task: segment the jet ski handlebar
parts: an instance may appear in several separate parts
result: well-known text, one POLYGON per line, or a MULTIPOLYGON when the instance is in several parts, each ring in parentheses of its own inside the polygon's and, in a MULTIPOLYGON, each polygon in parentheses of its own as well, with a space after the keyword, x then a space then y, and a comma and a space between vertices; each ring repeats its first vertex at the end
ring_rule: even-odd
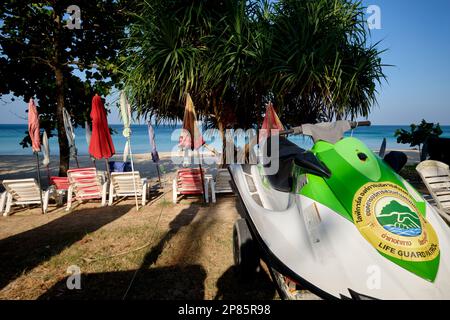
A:
POLYGON ((353 129, 358 128, 356 127, 371 126, 371 121, 361 121, 359 122, 350 122, 350 124, 352 128, 353 129))
MULTIPOLYGON (((303 133, 302 126, 297 126, 299 127, 294 127, 288 130, 280 131, 279 135, 281 136, 292 135, 300 135, 303 133)), ((365 121, 355 122, 351 121, 349 122, 352 129, 354 129, 358 127, 369 126, 371 126, 371 122, 369 121, 365 121)))

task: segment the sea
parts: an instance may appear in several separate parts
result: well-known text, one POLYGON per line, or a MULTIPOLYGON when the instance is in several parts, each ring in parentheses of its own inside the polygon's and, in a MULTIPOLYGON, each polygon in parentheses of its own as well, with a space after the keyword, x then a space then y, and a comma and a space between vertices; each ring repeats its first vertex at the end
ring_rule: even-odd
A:
MULTIPOLYGON (((408 130, 410 126, 400 125, 374 125, 370 127, 360 127, 350 132, 346 133, 346 136, 352 136, 361 140, 372 150, 379 150, 382 142, 383 138, 387 138, 387 149, 410 149, 409 145, 398 144, 394 135, 396 129, 403 129, 408 130)), ((0 124, 0 155, 29 155, 32 153, 31 148, 23 148, 20 144, 26 133, 27 129, 27 124, 0 124)), ((167 152, 177 150, 178 138, 180 134, 181 125, 160 125, 154 127, 156 144, 159 152, 167 152)), ((131 138, 132 152, 136 154, 148 153, 151 151, 148 134, 148 130, 146 125, 132 125, 132 134, 131 138)), ((110 125, 113 131, 112 139, 118 154, 122 153, 125 145, 126 140, 122 134, 123 126, 119 124, 110 125)), ((76 145, 79 155, 88 155, 88 147, 84 128, 79 127, 75 129, 76 140, 76 145)), ((212 135, 205 131, 204 137, 207 143, 218 150, 221 148, 221 138, 217 135, 212 135)), ((289 138, 303 148, 310 148, 312 145, 311 139, 299 136, 289 138)), ((58 155, 58 142, 56 134, 49 138, 50 150, 51 155, 58 155)), ((441 126, 443 133, 442 137, 450 137, 450 126, 441 126)))

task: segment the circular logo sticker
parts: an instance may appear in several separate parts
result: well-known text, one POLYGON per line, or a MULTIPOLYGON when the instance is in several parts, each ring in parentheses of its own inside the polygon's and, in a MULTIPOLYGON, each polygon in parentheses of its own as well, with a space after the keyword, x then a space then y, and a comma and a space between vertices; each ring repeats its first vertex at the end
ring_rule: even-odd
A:
POLYGON ((383 183, 369 183, 360 188, 353 199, 353 217, 355 224, 363 236, 379 251, 389 256, 408 261, 429 261, 435 259, 439 254, 439 247, 437 235, 432 227, 419 212, 414 202, 406 191, 396 184, 387 182, 383 183))

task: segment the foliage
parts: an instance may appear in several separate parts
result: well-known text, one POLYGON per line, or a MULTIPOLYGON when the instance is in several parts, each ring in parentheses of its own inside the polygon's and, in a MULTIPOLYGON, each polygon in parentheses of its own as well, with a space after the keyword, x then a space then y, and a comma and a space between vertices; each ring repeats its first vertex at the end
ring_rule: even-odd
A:
POLYGON ((138 115, 144 117, 154 115, 160 118, 175 120, 181 118, 185 93, 189 92, 193 98, 198 112, 214 126, 221 128, 232 126, 247 128, 261 123, 265 103, 271 99, 281 111, 281 120, 287 125, 368 115, 376 100, 376 88, 384 78, 378 45, 369 45, 364 10, 360 2, 345 0, 282 0, 275 2, 260 0, 235 0, 225 1, 203 0, 184 1, 180 0, 138 1, 131 14, 130 36, 121 52, 123 58, 120 68, 127 92, 138 115))
MULTIPOLYGON (((89 119, 89 113, 92 96, 96 93, 107 96, 116 80, 113 68, 119 46, 119 40, 124 37, 126 18, 121 10, 126 2, 111 0, 98 1, 76 0, 51 0, 35 2, 11 0, 4 0, 0 9, 0 77, 8 81, 0 81, 0 95, 9 94, 22 98, 25 103, 32 97, 38 99, 38 111, 40 115, 41 127, 45 129, 50 137, 56 128, 59 137, 61 161, 68 162, 68 150, 62 120, 62 107, 66 108, 71 115, 75 126, 82 124, 89 119), (65 12, 70 5, 78 5, 81 10, 81 29, 67 29, 67 21, 70 16, 65 12)), ((30 145, 28 136, 21 142, 24 147, 30 145)))
POLYGON ((395 135, 397 138, 397 142, 403 144, 408 144, 412 147, 418 146, 420 150, 420 148, 426 141, 429 137, 439 137, 443 132, 439 124, 429 123, 424 120, 422 120, 420 124, 416 125, 417 124, 410 124, 410 132, 403 129, 396 129, 395 135))

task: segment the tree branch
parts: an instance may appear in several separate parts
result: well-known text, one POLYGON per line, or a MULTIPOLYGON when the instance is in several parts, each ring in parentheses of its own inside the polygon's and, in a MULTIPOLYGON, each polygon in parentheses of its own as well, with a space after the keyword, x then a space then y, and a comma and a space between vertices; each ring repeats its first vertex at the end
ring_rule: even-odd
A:
POLYGON ((41 57, 35 56, 29 56, 25 57, 22 58, 26 59, 32 59, 38 61, 47 65, 53 70, 55 69, 55 66, 48 60, 41 57))

